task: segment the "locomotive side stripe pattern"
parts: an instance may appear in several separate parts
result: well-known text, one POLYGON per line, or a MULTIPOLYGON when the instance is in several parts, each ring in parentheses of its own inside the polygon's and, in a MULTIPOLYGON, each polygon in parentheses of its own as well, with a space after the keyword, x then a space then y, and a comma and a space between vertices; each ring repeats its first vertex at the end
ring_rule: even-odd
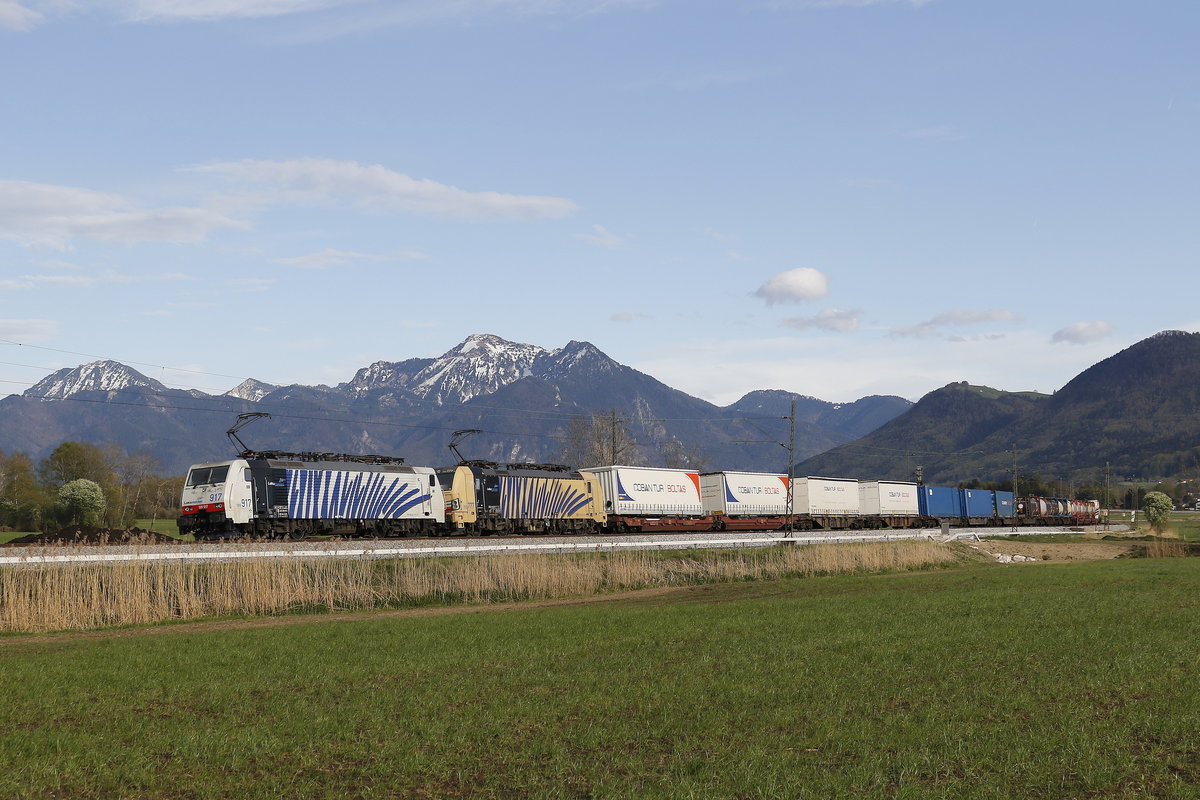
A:
POLYGON ((390 474, 320 470, 290 470, 286 471, 289 519, 392 519, 402 517, 405 512, 429 500, 431 494, 422 494, 419 487, 411 485, 404 477, 390 474))
POLYGON ((499 485, 500 493, 500 514, 502 518, 515 519, 557 519, 570 518, 590 503, 591 495, 577 487, 573 481, 522 477, 501 477, 499 485))

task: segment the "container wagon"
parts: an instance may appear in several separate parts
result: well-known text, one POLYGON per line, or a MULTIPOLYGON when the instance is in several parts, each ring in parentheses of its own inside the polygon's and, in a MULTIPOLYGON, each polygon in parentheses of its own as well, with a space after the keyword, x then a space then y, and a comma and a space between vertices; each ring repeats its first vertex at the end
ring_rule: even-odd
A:
POLYGON ((700 474, 700 495, 704 514, 712 518, 712 527, 717 530, 773 530, 786 528, 788 521, 788 476, 781 474, 727 471, 700 474))
POLYGON ((868 527, 904 528, 915 526, 920 516, 919 489, 917 484, 909 482, 883 481, 863 481, 858 484, 861 513, 868 527))
POLYGON ((700 494, 700 477, 698 472, 679 469, 634 467, 613 465, 587 468, 581 471, 595 477, 603 494, 608 529, 615 532, 708 530, 714 521, 705 514, 700 494))
POLYGON ((798 518, 798 526, 804 529, 843 529, 862 525, 858 480, 854 479, 806 476, 795 478, 793 482, 793 506, 798 518))

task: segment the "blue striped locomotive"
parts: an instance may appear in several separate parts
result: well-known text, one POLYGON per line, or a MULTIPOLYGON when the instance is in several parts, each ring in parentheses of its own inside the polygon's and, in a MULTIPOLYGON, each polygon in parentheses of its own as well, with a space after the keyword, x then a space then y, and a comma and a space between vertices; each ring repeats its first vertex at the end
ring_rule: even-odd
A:
POLYGON ((433 535, 445 524, 444 495, 433 468, 405 466, 402 459, 384 456, 357 456, 323 453, 245 452, 236 459, 190 467, 182 494, 179 530, 201 539, 235 537, 303 539, 311 535, 368 536, 433 535))
POLYGON ((595 533, 605 524, 603 495, 595 476, 558 465, 507 465, 475 461, 444 469, 404 465, 402 458, 319 453, 245 452, 235 459, 191 466, 185 481, 178 524, 180 532, 204 539, 244 537, 301 539, 316 535, 364 537, 486 533, 595 533))
POLYGON ((504 464, 482 461, 467 461, 450 470, 439 473, 449 507, 445 518, 448 532, 482 533, 596 533, 607 520, 602 490, 594 474, 559 465, 504 464))

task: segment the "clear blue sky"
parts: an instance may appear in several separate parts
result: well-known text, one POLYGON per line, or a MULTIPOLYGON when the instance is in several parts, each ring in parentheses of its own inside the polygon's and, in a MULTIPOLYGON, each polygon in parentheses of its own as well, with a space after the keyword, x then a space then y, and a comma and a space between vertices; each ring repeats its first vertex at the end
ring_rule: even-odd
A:
POLYGON ((104 357, 124 361, 169 384, 223 392, 248 376, 275 383, 339 383, 370 362, 440 354, 476 331, 552 348, 578 338, 682 390, 725 405, 753 388, 781 388, 840 402, 875 393, 916 397, 953 380, 1051 392, 1088 366, 1161 329, 1200 330, 1200 4, 1192 0, 763 0, 0 0, 0 393, 20 392, 52 370, 104 357))

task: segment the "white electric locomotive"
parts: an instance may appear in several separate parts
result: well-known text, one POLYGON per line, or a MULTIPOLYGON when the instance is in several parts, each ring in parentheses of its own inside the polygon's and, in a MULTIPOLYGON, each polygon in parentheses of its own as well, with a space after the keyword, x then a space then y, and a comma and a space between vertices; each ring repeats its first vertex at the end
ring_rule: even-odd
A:
POLYGON ((432 468, 406 466, 402 459, 382 456, 247 451, 234 460, 195 465, 189 470, 182 493, 179 532, 192 534, 198 539, 239 537, 300 539, 312 535, 371 536, 433 535, 444 525, 446 506, 442 489, 432 468))

